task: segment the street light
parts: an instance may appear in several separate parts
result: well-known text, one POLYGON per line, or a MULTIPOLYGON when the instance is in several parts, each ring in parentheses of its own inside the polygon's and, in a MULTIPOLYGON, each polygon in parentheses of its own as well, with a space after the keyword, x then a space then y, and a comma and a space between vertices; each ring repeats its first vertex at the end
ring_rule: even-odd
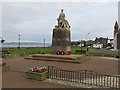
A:
POLYGON ((44 37, 43 44, 44 49, 45 47, 45 39, 44 37))
MULTIPOLYGON (((46 52, 45 47, 45 37, 43 40, 43 47, 46 52)), ((42 52, 42 54, 45 54, 45 52, 42 52)))
POLYGON ((82 53, 82 39, 81 41, 81 55, 82 53))
POLYGON ((19 33, 18 38, 19 36, 18 41, 18 49, 20 49, 20 38, 21 40, 20 35, 19 33))
POLYGON ((88 35, 91 33, 87 33, 86 36, 86 48, 87 46, 87 41, 88 35))

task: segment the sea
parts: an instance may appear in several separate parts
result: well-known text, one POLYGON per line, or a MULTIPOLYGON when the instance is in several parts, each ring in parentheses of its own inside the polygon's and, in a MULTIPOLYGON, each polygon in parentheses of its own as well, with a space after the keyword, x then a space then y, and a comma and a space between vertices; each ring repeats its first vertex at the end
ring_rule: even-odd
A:
MULTIPOLYGON (((53 44, 49 43, 45 43, 31 42, 21 42, 20 45, 20 47, 49 47, 53 44)), ((19 43, 17 42, 6 42, 2 44, 2 47, 18 47, 19 45, 19 43)))

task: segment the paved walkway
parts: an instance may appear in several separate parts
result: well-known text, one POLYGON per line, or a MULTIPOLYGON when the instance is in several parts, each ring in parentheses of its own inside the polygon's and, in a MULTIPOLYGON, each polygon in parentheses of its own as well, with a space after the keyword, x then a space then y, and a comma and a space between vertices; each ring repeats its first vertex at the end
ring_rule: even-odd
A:
POLYGON ((58 84, 45 82, 33 80, 27 79, 25 78, 25 74, 21 72, 23 72, 28 71, 30 67, 37 66, 44 66, 50 64, 48 65, 53 65, 60 68, 68 70, 82 70, 86 69, 89 70, 91 69, 97 72, 108 74, 110 74, 114 75, 118 74, 118 61, 116 60, 112 60, 108 58, 107 60, 107 58, 93 57, 89 57, 89 59, 84 62, 80 64, 71 63, 63 62, 57 62, 45 61, 29 60, 23 58, 25 57, 18 57, 14 58, 8 59, 3 59, 3 62, 6 62, 9 67, 10 65, 11 71, 5 72, 2 73, 2 80, 3 78, 2 83, 3 88, 73 88, 73 86, 64 85, 60 85, 58 84))

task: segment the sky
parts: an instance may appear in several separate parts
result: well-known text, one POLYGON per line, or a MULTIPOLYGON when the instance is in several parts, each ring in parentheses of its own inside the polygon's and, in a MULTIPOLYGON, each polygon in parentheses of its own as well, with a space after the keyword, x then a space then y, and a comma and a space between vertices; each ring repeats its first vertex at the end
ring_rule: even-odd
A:
POLYGON ((70 29, 71 31, 71 39, 72 41, 85 40, 90 40, 90 39, 94 40, 96 37, 113 38, 113 31, 114 31, 113 27, 116 21, 118 21, 118 3, 117 1, 113 2, 109 0, 104 0, 104 2, 96 2, 93 0, 93 2, 67 2, 2 2, 2 31, 1 36, 8 42, 18 41, 18 36, 20 33, 21 37, 21 41, 32 41, 43 42, 44 37, 47 43, 48 42, 52 43, 52 35, 53 29, 57 23, 57 19, 60 13, 61 9, 64 9, 64 12, 66 16, 66 21, 67 19, 71 27, 70 29))

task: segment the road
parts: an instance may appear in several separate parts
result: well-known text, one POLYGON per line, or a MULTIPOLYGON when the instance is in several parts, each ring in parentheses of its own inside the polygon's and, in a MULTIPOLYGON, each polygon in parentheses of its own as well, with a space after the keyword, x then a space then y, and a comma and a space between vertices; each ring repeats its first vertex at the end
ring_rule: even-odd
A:
POLYGON ((107 50, 106 48, 102 48, 100 49, 91 49, 88 51, 92 52, 95 52, 104 53, 117 54, 119 53, 117 51, 107 50))

